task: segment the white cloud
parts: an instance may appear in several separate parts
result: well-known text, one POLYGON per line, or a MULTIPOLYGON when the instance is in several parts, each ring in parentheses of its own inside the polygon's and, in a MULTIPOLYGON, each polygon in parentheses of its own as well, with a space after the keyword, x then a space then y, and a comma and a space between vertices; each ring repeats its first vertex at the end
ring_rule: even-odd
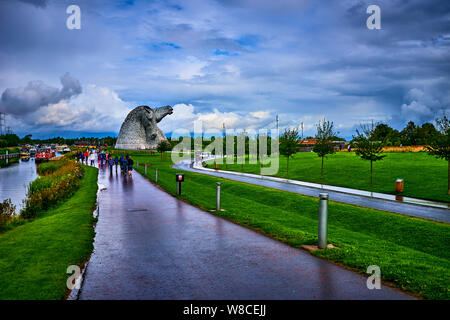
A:
POLYGON ((433 117, 435 117, 443 107, 438 99, 435 99, 431 93, 420 89, 414 88, 409 90, 405 97, 407 103, 402 104, 401 109, 401 114, 405 121, 411 121, 420 122, 433 120, 433 117))
POLYGON ((186 131, 192 132, 194 129, 194 121, 201 121, 202 123, 203 130, 222 130, 224 124, 227 129, 254 129, 267 128, 268 124, 274 121, 274 114, 272 114, 268 111, 262 111, 246 113, 241 114, 236 112, 222 112, 215 108, 210 112, 200 113, 202 112, 195 112, 195 107, 191 104, 185 104, 181 103, 173 106, 173 114, 166 117, 160 122, 159 127, 165 132, 172 132, 180 129, 186 131))
POLYGON ((94 85, 87 85, 82 94, 70 100, 64 100, 58 103, 48 105, 42 108, 38 111, 26 116, 25 120, 29 126, 41 126, 44 131, 50 131, 54 129, 61 129, 71 131, 96 132, 118 132, 121 124, 131 109, 128 103, 121 100, 113 90, 107 88, 94 85))

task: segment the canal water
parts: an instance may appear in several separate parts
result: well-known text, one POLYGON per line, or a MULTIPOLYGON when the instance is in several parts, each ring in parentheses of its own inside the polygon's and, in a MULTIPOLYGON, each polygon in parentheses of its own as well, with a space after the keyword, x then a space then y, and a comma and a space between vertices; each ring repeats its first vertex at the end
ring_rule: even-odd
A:
MULTIPOLYGON (((2 202, 6 199, 10 198, 13 204, 16 205, 16 214, 24 207, 22 202, 26 197, 27 188, 30 182, 34 180, 38 176, 34 159, 32 158, 27 161, 21 160, 16 161, 8 166, 0 168, 0 201, 2 202)), ((5 162, 5 160, 0 160, 0 161, 5 162)))

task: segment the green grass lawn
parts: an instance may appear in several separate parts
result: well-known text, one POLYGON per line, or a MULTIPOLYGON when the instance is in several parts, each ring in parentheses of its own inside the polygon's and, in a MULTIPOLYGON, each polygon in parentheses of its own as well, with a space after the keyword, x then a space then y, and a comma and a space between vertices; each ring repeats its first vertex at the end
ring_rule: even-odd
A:
POLYGON ((98 168, 84 167, 84 173, 79 190, 71 197, 56 207, 44 213, 38 218, 17 227, 0 235, 0 299, 63 299, 67 292, 66 281, 69 276, 66 272, 68 265, 81 265, 89 256, 93 248, 93 241, 94 235, 92 211, 96 201, 98 168))
MULTIPOLYGON (((448 166, 446 161, 430 156, 424 152, 411 152, 385 153, 386 157, 380 161, 374 162, 374 174, 373 187, 370 186, 370 162, 361 159, 352 152, 339 152, 324 159, 324 178, 321 180, 321 159, 315 153, 307 152, 299 152, 289 160, 289 179, 320 183, 390 194, 395 194, 395 179, 400 178, 404 179, 404 191, 401 195, 425 199, 450 202, 450 195, 447 195, 448 173, 448 166)), ((219 169, 260 174, 260 164, 248 164, 247 160, 242 170, 241 164, 221 164, 219 169)), ((286 177, 286 157, 281 156, 279 169, 276 177, 286 177)))
MULTIPOLYGON (((329 208, 329 241, 340 248, 323 250, 313 254, 342 264, 364 274, 370 264, 380 266, 383 280, 391 282, 396 286, 430 299, 450 299, 450 224, 433 222, 386 212, 338 203, 330 201, 329 208)), ((287 192, 232 181, 189 172, 185 172, 185 181, 182 187, 183 193, 181 198, 205 210, 215 209, 216 182, 222 182, 222 207, 226 210, 215 214, 296 247, 317 242, 317 231, 318 199, 287 192)), ((139 160, 140 165, 151 162, 147 172, 147 178, 154 182, 155 176, 155 168, 158 168, 158 185, 175 196, 176 190, 175 173, 180 171, 171 168, 172 163, 167 159, 161 160, 159 155, 142 155, 132 155, 134 161, 139 160)), ((140 166, 137 170, 144 175, 144 167, 140 166)))

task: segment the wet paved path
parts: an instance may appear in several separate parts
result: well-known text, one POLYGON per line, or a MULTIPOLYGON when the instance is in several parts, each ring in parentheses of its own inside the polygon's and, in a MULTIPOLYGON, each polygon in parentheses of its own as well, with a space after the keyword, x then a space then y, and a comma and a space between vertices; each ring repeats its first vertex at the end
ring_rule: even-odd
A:
POLYGON ((173 166, 175 168, 223 178, 272 188, 301 194, 311 196, 318 197, 320 192, 328 192, 330 200, 345 203, 402 214, 427 219, 450 223, 450 210, 445 208, 430 207, 397 201, 393 201, 355 195, 334 191, 292 184, 290 183, 280 182, 238 175, 232 173, 218 172, 214 170, 207 170, 197 169, 190 167, 190 161, 185 160, 173 166))
POLYGON ((366 278, 311 255, 306 251, 292 248, 279 242, 205 212, 174 198, 156 187, 135 172, 132 179, 109 174, 109 170, 100 170, 99 183, 108 189, 99 192, 100 211, 96 231, 94 250, 87 268, 79 299, 410 299, 411 297, 397 290, 384 286, 379 290, 369 290, 366 286, 366 278))

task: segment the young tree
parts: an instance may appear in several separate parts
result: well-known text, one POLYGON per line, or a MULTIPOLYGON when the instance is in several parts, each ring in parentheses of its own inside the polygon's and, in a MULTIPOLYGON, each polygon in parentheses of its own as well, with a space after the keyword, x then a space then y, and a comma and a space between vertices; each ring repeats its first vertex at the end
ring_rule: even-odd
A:
POLYGON ((161 160, 163 157, 163 153, 172 149, 170 142, 164 140, 160 142, 157 147, 157 151, 161 153, 161 160))
POLYGON ((281 154, 287 157, 287 175, 288 177, 289 169, 289 159, 292 155, 296 153, 298 148, 298 144, 299 136, 298 129, 294 128, 296 129, 286 129, 279 139, 280 143, 279 148, 280 155, 281 154))
POLYGON ((382 155, 383 149, 383 143, 374 139, 374 132, 375 128, 372 120, 372 125, 361 125, 361 132, 356 128, 356 136, 352 137, 356 148, 355 154, 359 156, 364 160, 370 160, 370 185, 373 186, 373 162, 383 159, 386 155, 382 155))
POLYGON ((335 153, 334 145, 332 142, 333 137, 337 135, 333 128, 334 126, 333 122, 327 121, 324 118, 323 121, 319 121, 317 128, 317 132, 316 137, 317 141, 312 150, 320 157, 322 161, 321 168, 321 178, 323 179, 324 158, 326 155, 335 153))
POLYGON ((448 163, 448 195, 450 195, 450 121, 445 114, 442 119, 437 119, 436 121, 440 134, 435 136, 433 140, 430 145, 426 146, 428 154, 434 156, 438 158, 445 159, 448 163))

